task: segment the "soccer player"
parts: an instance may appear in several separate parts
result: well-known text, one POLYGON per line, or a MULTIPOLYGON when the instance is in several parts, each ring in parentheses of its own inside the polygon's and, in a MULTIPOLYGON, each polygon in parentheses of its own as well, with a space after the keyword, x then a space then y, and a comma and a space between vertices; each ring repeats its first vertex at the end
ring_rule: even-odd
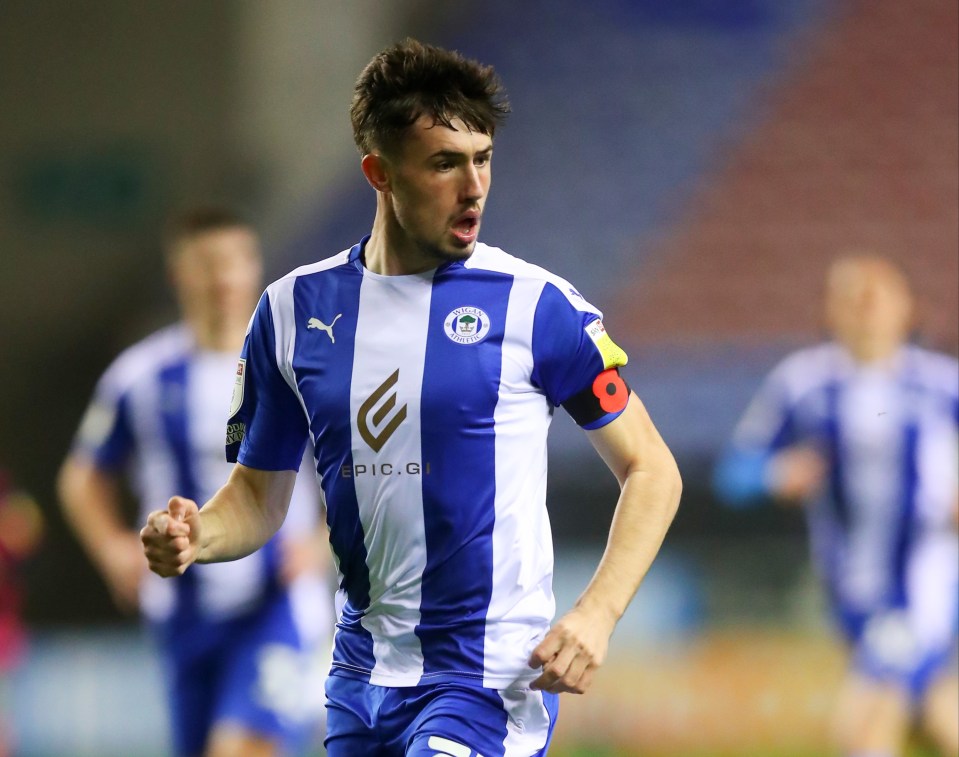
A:
POLYGON ((362 171, 378 198, 371 233, 348 250, 297 270, 269 286, 247 333, 228 432, 229 455, 238 461, 229 482, 201 508, 184 496, 151 514, 141 533, 151 568, 161 575, 180 575, 193 563, 231 559, 256 549, 282 523, 294 471, 307 441, 313 441, 340 578, 332 671, 327 681, 329 757, 364 755, 542 755, 549 745, 560 692, 585 692, 606 654, 610 635, 654 558, 678 505, 681 481, 673 457, 618 371, 627 358, 604 331, 600 312, 560 277, 477 240, 489 186, 494 129, 508 109, 493 69, 453 52, 406 39, 375 56, 358 77, 350 110, 362 171), (553 625, 552 546, 546 507, 546 436, 554 408, 560 404, 579 422, 622 486, 606 550, 596 574, 571 611, 553 625))
POLYGON ((172 737, 177 755, 217 757, 295 754, 307 747, 323 705, 307 713, 308 682, 300 679, 324 621, 331 625, 332 599, 319 576, 323 566, 316 543, 321 495, 313 481, 299 481, 286 528, 257 552, 231 563, 204 566, 171 582, 149 573, 137 532, 123 519, 123 483, 129 483, 143 510, 137 521, 177 492, 196 499, 208 498, 227 480, 232 467, 223 456, 223 429, 229 414, 229 394, 236 380, 236 361, 262 285, 259 243, 254 228, 228 209, 200 206, 173 220, 166 244, 168 268, 183 320, 150 336, 123 352, 103 375, 58 479, 58 489, 65 517, 102 576, 119 608, 141 608, 157 643, 167 681, 172 737))
POLYGON ((835 710, 837 740, 845 756, 891 757, 902 753, 915 716, 945 755, 959 755, 959 678, 956 667, 956 628, 959 597, 959 544, 956 529, 959 512, 959 365, 955 359, 909 344, 913 306, 911 291, 904 274, 887 259, 871 256, 839 258, 827 272, 826 315, 833 341, 796 352, 775 368, 749 406, 716 470, 717 491, 728 503, 742 505, 768 497, 805 506, 815 566, 821 575, 836 623, 850 648, 850 668, 835 710))

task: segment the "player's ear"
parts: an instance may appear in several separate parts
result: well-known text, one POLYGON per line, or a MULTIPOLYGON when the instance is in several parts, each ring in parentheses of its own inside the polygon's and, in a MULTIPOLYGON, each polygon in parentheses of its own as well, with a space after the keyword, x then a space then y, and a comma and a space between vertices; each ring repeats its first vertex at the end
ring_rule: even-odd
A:
POLYGON ((361 162, 361 169, 369 184, 378 192, 390 192, 390 180, 388 164, 382 156, 373 152, 364 156, 361 162))

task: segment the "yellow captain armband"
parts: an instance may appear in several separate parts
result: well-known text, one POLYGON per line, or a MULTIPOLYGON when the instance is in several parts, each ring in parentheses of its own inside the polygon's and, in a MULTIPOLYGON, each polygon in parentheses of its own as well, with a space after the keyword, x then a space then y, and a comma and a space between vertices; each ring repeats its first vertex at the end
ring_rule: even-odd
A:
POLYGON ((601 320, 597 319, 592 321, 585 327, 585 331, 597 348, 604 362, 604 370, 627 365, 629 356, 609 337, 601 320))

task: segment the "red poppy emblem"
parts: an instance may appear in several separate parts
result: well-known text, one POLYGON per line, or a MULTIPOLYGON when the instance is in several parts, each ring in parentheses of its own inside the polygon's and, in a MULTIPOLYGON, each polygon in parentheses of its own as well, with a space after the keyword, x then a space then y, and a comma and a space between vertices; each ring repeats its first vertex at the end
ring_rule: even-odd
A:
POLYGON ((628 400, 628 387, 615 369, 609 369, 602 372, 597 376, 592 385, 593 393, 599 401, 601 408, 608 413, 619 412, 625 408, 628 400))

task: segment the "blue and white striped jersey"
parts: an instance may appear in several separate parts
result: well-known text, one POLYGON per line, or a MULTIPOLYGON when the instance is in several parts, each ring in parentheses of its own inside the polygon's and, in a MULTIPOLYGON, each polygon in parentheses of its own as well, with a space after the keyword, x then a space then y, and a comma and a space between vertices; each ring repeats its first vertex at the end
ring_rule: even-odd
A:
MULTIPOLYGON (((102 375, 75 441, 77 452, 91 459, 98 468, 110 474, 127 475, 139 503, 141 524, 152 510, 164 508, 172 495, 183 495, 203 504, 225 483, 233 467, 223 457, 222 438, 236 366, 236 354, 197 350, 188 328, 178 324, 157 332, 124 351, 102 375)), ((141 609, 150 620, 183 623, 226 620, 257 609, 268 592, 279 591, 279 551, 275 539, 258 552, 234 562, 194 566, 183 576, 167 580, 148 572, 141 589, 141 609)), ((319 494, 308 477, 296 485, 286 528, 308 533, 318 524, 319 494)), ((322 602, 323 594, 313 591, 313 600, 322 602)), ((323 614, 323 603, 311 611, 323 614)))
POLYGON ((814 446, 828 462, 829 481, 820 497, 807 508, 814 557, 841 612, 859 614, 909 606, 922 617, 917 624, 928 632, 948 636, 955 623, 955 605, 959 568, 954 512, 959 494, 959 364, 953 358, 906 345, 884 364, 858 365, 839 344, 827 343, 793 353, 775 368, 747 410, 734 435, 734 447, 740 455, 753 455, 760 463, 779 450, 800 443, 814 446))
MULTIPOLYGON (((360 256, 365 240, 333 257, 298 269, 269 286, 252 321, 238 371, 227 453, 253 469, 296 469, 306 443, 312 439, 340 580, 332 673, 395 687, 458 679, 497 689, 524 684, 537 675, 527 664, 528 656, 545 634, 554 613, 551 536, 546 507, 546 437, 554 408, 591 385, 600 373, 626 360, 602 329, 601 314, 562 279, 497 249, 479 243, 470 257, 421 274, 385 277, 366 270, 360 256)), ((596 428, 618 416, 620 408, 589 425, 596 428)))

